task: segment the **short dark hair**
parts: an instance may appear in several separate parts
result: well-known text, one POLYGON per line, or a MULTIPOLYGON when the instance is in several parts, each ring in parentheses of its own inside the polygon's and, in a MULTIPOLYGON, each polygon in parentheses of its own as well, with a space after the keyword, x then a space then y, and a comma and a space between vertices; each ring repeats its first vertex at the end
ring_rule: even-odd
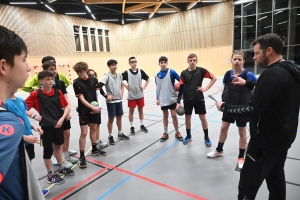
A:
POLYGON ((54 60, 54 63, 56 63, 55 58, 51 56, 47 56, 43 58, 41 62, 42 62, 42 64, 47 61, 48 61, 54 60))
POLYGON ((267 49, 267 48, 271 47, 275 52, 276 53, 281 55, 282 54, 283 46, 283 42, 281 38, 276 34, 267 34, 260 36, 253 41, 252 44, 254 47, 257 44, 259 44, 261 49, 265 52, 267 49))
POLYGON ((87 71, 88 69, 88 64, 85 62, 80 62, 76 63, 73 67, 74 71, 77 73, 83 71, 87 71))
POLYGON ((116 60, 112 59, 111 59, 107 61, 107 66, 109 67, 114 64, 118 64, 116 60))
POLYGON ((43 70, 48 70, 49 67, 52 66, 56 67, 56 64, 54 62, 50 61, 47 61, 42 64, 43 70))
POLYGON ((88 69, 87 72, 88 76, 90 76, 90 73, 91 71, 94 72, 96 79, 97 77, 97 73, 92 69, 88 69))
POLYGON ((159 59, 159 63, 163 61, 166 62, 168 62, 168 58, 164 56, 161 56, 159 59))
POLYGON ((38 73, 38 80, 42 80, 46 77, 54 77, 54 74, 48 71, 44 70, 38 73))
POLYGON ((135 57, 131 57, 129 58, 129 62, 130 64, 130 60, 133 59, 137 59, 135 57))
POLYGON ((10 30, 5 27, 0 25, 0 60, 3 59, 5 59, 8 64, 12 66, 10 67, 14 67, 14 59, 15 55, 21 55, 23 51, 24 52, 27 54, 28 53, 26 44, 25 43, 21 37, 14 32, 10 30))

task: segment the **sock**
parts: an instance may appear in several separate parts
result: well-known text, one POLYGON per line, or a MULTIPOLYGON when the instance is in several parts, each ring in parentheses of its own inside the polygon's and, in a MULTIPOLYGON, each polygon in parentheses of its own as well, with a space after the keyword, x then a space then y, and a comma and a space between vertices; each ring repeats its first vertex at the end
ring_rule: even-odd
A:
POLYGON ((245 149, 243 149, 239 148, 239 154, 238 158, 244 158, 245 149))
POLYGON ((85 157, 84 152, 84 150, 80 150, 80 157, 83 158, 85 157))
POLYGON ((118 131, 118 134, 122 134, 122 131, 118 131))
POLYGON ((59 170, 63 169, 64 168, 63 163, 58 163, 59 170))
POLYGON ((47 172, 48 176, 53 174, 53 171, 51 170, 47 170, 47 172))
POLYGON ((143 120, 140 120, 140 124, 142 127, 143 123, 143 120))
POLYGON ((205 139, 208 139, 208 129, 204 130, 206 129, 203 129, 205 135, 205 139))
POLYGON ((131 127, 133 127, 133 121, 131 121, 130 124, 131 127))
POLYGON ((92 143, 92 151, 93 151, 97 150, 96 145, 96 143, 92 143))
POLYGON ((176 135, 179 131, 178 128, 175 128, 175 133, 176 135))
POLYGON ((64 159, 68 156, 68 152, 63 152, 63 159, 64 159))
POLYGON ((189 137, 190 139, 191 135, 191 129, 186 129, 187 137, 189 137))
POLYGON ((112 133, 109 133, 109 137, 112 137, 112 133))
POLYGON ((168 127, 164 127, 164 133, 168 134, 168 127))
POLYGON ((218 142, 218 144, 217 149, 216 147, 217 152, 222 152, 223 151, 223 147, 224 143, 218 142))
POLYGON ((96 140, 96 144, 98 144, 100 141, 101 140, 96 140))

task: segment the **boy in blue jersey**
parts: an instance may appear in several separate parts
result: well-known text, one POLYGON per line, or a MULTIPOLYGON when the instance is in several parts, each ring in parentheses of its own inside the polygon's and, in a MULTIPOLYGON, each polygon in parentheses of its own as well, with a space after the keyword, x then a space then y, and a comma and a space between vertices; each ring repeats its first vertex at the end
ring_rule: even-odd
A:
POLYGON ((30 67, 26 61, 27 53, 27 48, 25 43, 18 35, 4 27, 0 25, 0 108, 0 158, 1 162, 0 167, 0 195, 1 199, 44 199, 44 198, 37 180, 32 170, 29 159, 26 155, 23 140, 23 134, 25 130, 23 120, 14 114, 6 110, 5 103, 11 93, 19 88, 23 87, 26 80, 27 80, 30 67))
POLYGON ((174 87, 175 80, 180 81, 180 78, 176 71, 171 69, 167 68, 168 64, 168 58, 162 55, 159 59, 159 66, 161 67, 161 71, 157 73, 155 77, 156 89, 156 104, 161 106, 161 109, 163 113, 163 117, 164 131, 163 135, 159 141, 163 142, 169 138, 168 133, 168 117, 169 113, 168 110, 170 110, 175 130, 175 136, 179 141, 183 141, 183 138, 178 130, 178 121, 176 112, 177 98, 177 94, 174 87))

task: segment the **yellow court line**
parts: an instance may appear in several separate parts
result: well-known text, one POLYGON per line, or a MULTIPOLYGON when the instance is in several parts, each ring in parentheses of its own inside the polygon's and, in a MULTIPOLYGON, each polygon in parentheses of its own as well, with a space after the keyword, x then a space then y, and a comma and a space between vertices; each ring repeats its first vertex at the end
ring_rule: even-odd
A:
MULTIPOLYGON (((78 162, 72 166, 71 170, 72 170, 77 166, 79 162, 78 162)), ((48 188, 45 188, 48 190, 54 186, 55 184, 52 183, 48 188)), ((85 156, 87 156, 87 154, 91 151, 92 147, 88 148, 90 149, 85 153, 85 156)), ((61 178, 64 178, 65 176, 66 175, 62 175, 61 178)))

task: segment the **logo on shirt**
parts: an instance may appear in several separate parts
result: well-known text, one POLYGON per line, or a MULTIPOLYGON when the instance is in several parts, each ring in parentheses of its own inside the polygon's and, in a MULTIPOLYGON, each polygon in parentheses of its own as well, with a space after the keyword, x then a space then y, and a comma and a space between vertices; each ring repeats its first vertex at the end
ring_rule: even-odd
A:
POLYGON ((0 125, 0 134, 5 136, 9 136, 13 134, 14 132, 15 131, 13 126, 9 124, 2 124, 4 125, 0 125))

